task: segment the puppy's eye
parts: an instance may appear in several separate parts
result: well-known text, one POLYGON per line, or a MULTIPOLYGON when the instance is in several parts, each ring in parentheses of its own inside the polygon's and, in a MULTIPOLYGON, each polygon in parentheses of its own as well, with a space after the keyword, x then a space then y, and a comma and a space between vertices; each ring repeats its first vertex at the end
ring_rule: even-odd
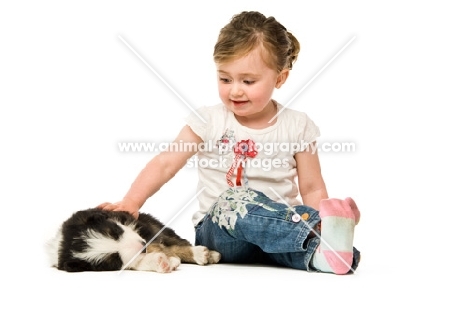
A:
POLYGON ((105 227, 104 230, 104 234, 110 237, 115 240, 119 240, 122 235, 124 232, 124 230, 118 225, 114 223, 109 223, 109 226, 105 227))

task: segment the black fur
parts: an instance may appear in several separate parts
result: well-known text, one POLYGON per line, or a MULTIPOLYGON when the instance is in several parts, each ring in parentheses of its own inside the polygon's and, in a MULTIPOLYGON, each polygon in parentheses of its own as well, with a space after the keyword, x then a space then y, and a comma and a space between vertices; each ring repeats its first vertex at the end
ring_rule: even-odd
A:
MULTIPOLYGON (((124 265, 119 253, 108 253, 100 262, 90 261, 77 257, 76 253, 84 253, 89 246, 86 236, 87 232, 97 232, 110 239, 118 241, 125 231, 116 222, 126 226, 136 227, 135 231, 148 243, 160 245, 164 249, 173 246, 177 246, 173 248, 194 248, 189 241, 178 236, 174 230, 166 226, 153 216, 145 213, 140 213, 138 220, 126 212, 106 211, 98 208, 94 208, 76 212, 67 220, 62 224, 61 229, 57 238, 59 241, 55 249, 57 257, 56 266, 60 270, 64 270, 69 272, 90 271, 107 271, 120 270, 124 265)), ((219 259, 218 257, 219 253, 206 249, 207 255, 206 261, 201 262, 191 259, 185 261, 197 263, 201 265, 208 263, 216 263, 219 259)), ((177 252, 167 252, 168 256, 177 256, 177 252)), ((183 254, 180 258, 184 261, 183 254)))

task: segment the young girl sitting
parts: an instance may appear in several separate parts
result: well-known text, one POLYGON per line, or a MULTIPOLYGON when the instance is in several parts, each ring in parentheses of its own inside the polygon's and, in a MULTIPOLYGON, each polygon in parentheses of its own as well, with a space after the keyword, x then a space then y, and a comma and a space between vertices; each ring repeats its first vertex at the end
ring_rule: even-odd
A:
POLYGON ((234 17, 220 32, 214 51, 214 59, 217 69, 219 94, 222 104, 204 107, 189 115, 184 126, 175 140, 178 144, 201 145, 210 141, 213 148, 186 148, 182 150, 162 152, 153 158, 140 173, 122 200, 116 203, 105 203, 99 206, 105 210, 128 211, 136 217, 143 204, 167 182, 196 154, 199 161, 207 164, 198 165, 199 177, 198 188, 199 210, 192 216, 196 234, 195 243, 220 252, 222 263, 259 263, 280 265, 302 270, 328 272, 338 274, 354 272, 359 262, 360 254, 353 246, 354 229, 360 218, 360 213, 354 201, 350 197, 343 200, 329 198, 322 175, 315 142, 320 134, 318 128, 306 114, 289 109, 272 99, 274 89, 279 88, 285 83, 299 52, 299 43, 293 35, 273 17, 266 17, 258 12, 242 12, 234 17))

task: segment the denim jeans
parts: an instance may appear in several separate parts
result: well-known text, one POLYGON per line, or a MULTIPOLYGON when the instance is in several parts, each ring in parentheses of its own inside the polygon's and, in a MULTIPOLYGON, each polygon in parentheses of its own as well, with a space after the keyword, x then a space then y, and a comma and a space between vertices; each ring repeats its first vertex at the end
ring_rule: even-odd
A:
MULTIPOLYGON (((220 195, 204 218, 196 227, 196 236, 195 241, 196 245, 203 245, 222 254, 221 263, 254 263, 278 265, 308 271, 316 271, 311 264, 312 257, 321 239, 316 236, 308 238, 309 234, 320 221, 318 211, 302 204, 292 207, 285 204, 273 201, 261 192, 249 188, 237 187, 232 187, 220 195)), ((359 259, 359 252, 354 248, 355 258, 352 267, 355 271, 359 259)))

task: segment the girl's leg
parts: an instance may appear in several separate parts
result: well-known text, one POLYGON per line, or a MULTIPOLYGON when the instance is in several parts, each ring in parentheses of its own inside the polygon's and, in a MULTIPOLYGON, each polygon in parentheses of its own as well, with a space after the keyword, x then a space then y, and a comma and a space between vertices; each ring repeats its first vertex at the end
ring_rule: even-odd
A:
POLYGON ((307 206, 298 206, 292 207, 273 201, 262 193, 248 188, 230 188, 220 196, 196 231, 196 244, 206 246, 221 253, 221 262, 240 263, 253 263, 258 262, 273 263, 292 268, 310 271, 332 272, 338 274, 343 274, 356 269, 360 258, 360 253, 353 246, 353 236, 356 217, 360 216, 355 203, 349 199, 345 201, 336 199, 328 199, 321 202, 320 213, 307 206), (317 224, 321 222, 321 231, 317 231, 317 224))
POLYGON ((221 262, 243 263, 248 262, 265 262, 258 258, 263 257, 276 253, 282 255, 280 260, 273 258, 272 261, 296 269, 311 270, 310 263, 318 243, 310 242, 310 232, 321 221, 317 211, 307 206, 298 206, 292 207, 273 201, 262 193, 248 188, 230 188, 220 196, 206 216, 202 224, 196 228, 196 243, 217 251, 221 253, 221 262))
POLYGON ((350 197, 345 200, 335 199, 325 199, 320 202, 320 210, 319 214, 322 220, 321 227, 321 238, 319 247, 313 257, 312 263, 314 267, 321 271, 328 272, 332 272, 336 274, 346 274, 350 270, 355 271, 352 267, 355 255, 358 255, 353 247, 354 229, 356 222, 359 221, 360 214, 355 203, 350 197))
MULTIPOLYGON (((307 248, 317 249, 314 253, 313 258, 310 262, 310 268, 317 271, 328 272, 339 274, 343 274, 355 271, 360 261, 360 252, 352 246, 353 241, 354 227, 360 220, 360 212, 356 204, 353 199, 348 197, 344 200, 334 199, 328 199, 321 202, 319 215, 321 215, 322 221, 311 233, 312 237, 308 241, 307 248), (354 217, 355 224, 349 219, 354 217), (326 227, 322 233, 322 225, 326 227)), ((274 253, 267 254, 270 261, 277 264, 286 265, 291 261, 297 261, 301 258, 293 259, 300 253, 274 253)))
POLYGON ((216 249, 221 255, 220 263, 235 263, 244 264, 257 263, 262 255, 262 250, 254 244, 241 240, 239 240, 233 237, 224 229, 211 221, 211 217, 207 215, 202 222, 195 228, 196 232, 195 245, 202 245, 207 247, 211 250, 216 249))

